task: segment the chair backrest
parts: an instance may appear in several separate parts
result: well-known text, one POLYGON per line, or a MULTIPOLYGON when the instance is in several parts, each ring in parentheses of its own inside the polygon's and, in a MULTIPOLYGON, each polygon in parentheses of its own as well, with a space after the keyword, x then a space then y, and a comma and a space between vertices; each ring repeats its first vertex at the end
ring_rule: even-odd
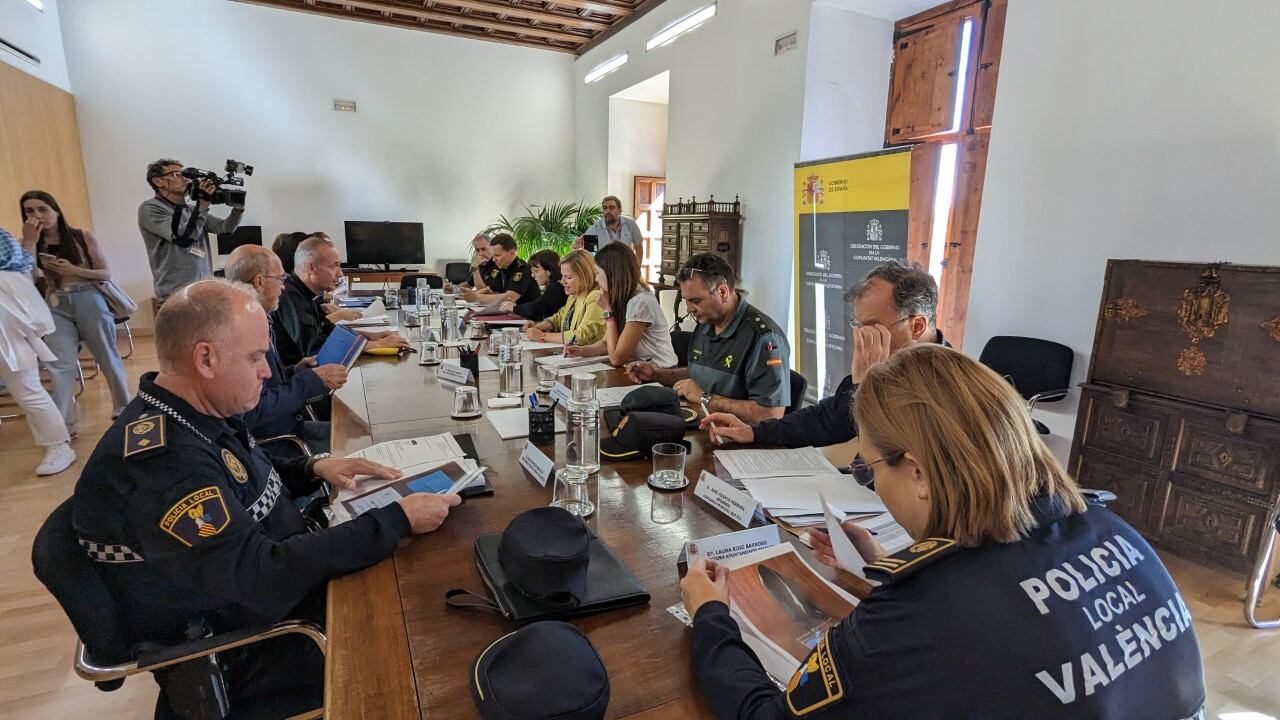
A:
POLYGON ((401 290, 416 288, 418 279, 425 279, 427 287, 434 289, 439 289, 443 288, 443 278, 436 274, 416 273, 407 273, 401 277, 400 286, 401 290))
POLYGON ((802 405, 805 393, 807 389, 807 379, 793 368, 790 372, 790 404, 785 411, 786 415, 799 409, 802 405))
POLYGON ((56 599, 68 617, 91 658, 99 664, 117 664, 129 661, 132 643, 121 612, 95 564, 80 545, 72 525, 72 499, 67 499, 54 510, 42 525, 33 542, 32 561, 35 574, 56 599))
POLYGON ((453 262, 445 264, 445 277, 449 282, 457 284, 467 281, 470 276, 470 264, 466 262, 453 262))
MULTIPOLYGON (((1047 340, 1015 336, 994 336, 988 341, 979 358, 981 362, 1011 381, 1017 391, 1026 399, 1043 392, 1069 388, 1074 355, 1070 347, 1047 340)), ((1062 399, 1065 395, 1042 399, 1048 402, 1062 399)))
POLYGON ((693 332, 676 329, 671 331, 671 339, 674 351, 677 357, 677 367, 686 367, 688 364, 688 356, 693 332))

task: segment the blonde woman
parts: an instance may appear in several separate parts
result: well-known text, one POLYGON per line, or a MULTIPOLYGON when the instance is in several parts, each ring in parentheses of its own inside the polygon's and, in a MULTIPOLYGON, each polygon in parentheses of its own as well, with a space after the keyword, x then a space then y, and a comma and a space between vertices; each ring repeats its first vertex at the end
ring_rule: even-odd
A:
MULTIPOLYGON (((1173 720, 1203 716, 1205 689, 1199 648, 1188 609, 1155 551, 1125 522, 1102 506, 1089 504, 1038 436, 1023 402, 1006 381, 969 357, 937 345, 917 345, 902 350, 869 371, 854 400, 864 459, 854 469, 859 482, 871 483, 893 516, 917 542, 904 551, 887 556, 868 532, 851 522, 844 529, 867 564, 867 576, 881 583, 841 622, 827 629, 782 692, 771 684, 728 613, 729 572, 700 560, 681 583, 686 608, 694 618, 692 653, 695 674, 717 717, 811 718, 1159 718, 1173 720)), ((820 562, 836 564, 830 538, 812 531, 809 536, 820 562)))
POLYGON ((560 262, 561 277, 560 281, 568 298, 564 306, 552 316, 538 323, 526 322, 524 326, 531 341, 559 342, 569 345, 590 345, 602 339, 605 333, 603 311, 598 302, 600 292, 596 279, 596 267, 591 255, 582 250, 575 250, 567 254, 560 262))

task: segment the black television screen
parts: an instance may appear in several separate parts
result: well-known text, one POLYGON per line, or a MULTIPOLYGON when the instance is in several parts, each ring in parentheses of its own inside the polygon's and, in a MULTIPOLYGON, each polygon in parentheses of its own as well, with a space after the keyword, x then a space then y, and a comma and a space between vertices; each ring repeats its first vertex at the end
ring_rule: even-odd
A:
POLYGON ((243 245, 262 246, 262 226, 241 226, 231 233, 221 233, 217 235, 217 250, 219 255, 228 255, 237 248, 243 245))
POLYGON ((424 228, 423 223, 397 222, 345 221, 347 265, 425 264, 424 228))

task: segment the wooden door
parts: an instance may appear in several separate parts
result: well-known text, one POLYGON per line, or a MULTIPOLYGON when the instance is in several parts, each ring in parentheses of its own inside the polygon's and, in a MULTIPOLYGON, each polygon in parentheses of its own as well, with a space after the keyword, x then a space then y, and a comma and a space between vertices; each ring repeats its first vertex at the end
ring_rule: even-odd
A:
POLYGON ((634 217, 645 239, 645 250, 642 262, 642 275, 650 282, 656 281, 661 259, 662 238, 663 234, 662 217, 666 181, 664 177, 635 176, 633 183, 633 205, 634 217))

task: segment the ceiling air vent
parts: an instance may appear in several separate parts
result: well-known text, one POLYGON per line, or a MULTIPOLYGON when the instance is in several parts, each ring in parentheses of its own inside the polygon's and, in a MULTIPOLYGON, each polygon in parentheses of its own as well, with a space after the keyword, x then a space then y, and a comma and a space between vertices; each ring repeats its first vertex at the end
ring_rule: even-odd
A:
POLYGON ((26 62, 37 67, 41 64, 40 58, 32 54, 13 44, 4 38, 0 38, 0 48, 11 53, 26 62))
POLYGON ((774 55, 778 56, 795 49, 798 44, 798 31, 793 31, 775 39, 774 55))
POLYGON ((333 99, 333 110, 340 112, 349 112, 353 113, 357 112, 357 102, 352 100, 343 100, 333 99))

